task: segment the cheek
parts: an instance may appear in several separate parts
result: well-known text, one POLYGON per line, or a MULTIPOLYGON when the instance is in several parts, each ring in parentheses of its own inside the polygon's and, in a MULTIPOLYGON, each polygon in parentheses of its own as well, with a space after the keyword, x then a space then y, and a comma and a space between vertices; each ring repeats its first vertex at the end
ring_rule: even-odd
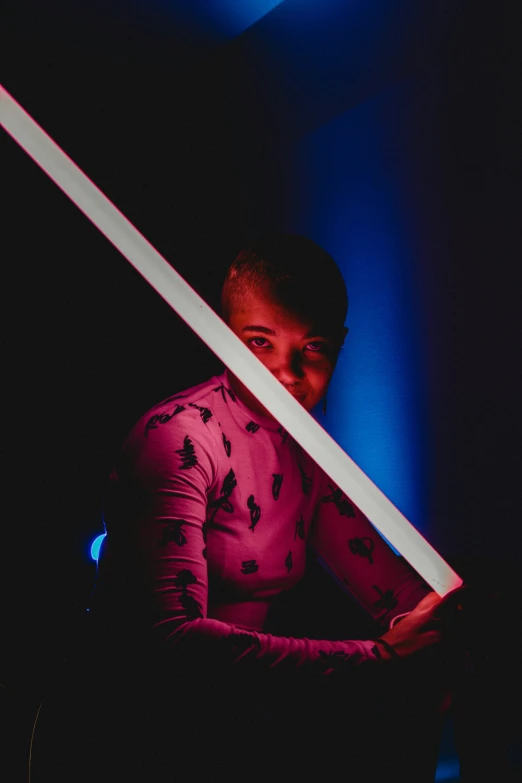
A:
POLYGON ((330 361, 326 360, 321 362, 314 362, 313 366, 309 366, 307 372, 309 380, 314 389, 319 392, 326 388, 333 374, 334 366, 330 361))

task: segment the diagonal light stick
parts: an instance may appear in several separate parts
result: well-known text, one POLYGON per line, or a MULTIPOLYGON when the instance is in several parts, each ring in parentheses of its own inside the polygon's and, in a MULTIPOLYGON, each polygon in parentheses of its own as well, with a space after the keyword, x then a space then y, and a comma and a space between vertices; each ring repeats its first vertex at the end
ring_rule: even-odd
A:
POLYGON ((216 355, 247 387, 261 403, 358 507, 372 523, 441 597, 462 584, 462 580, 426 540, 317 422, 274 377, 209 306, 43 130, 0 84, 0 124, 127 259, 216 355))

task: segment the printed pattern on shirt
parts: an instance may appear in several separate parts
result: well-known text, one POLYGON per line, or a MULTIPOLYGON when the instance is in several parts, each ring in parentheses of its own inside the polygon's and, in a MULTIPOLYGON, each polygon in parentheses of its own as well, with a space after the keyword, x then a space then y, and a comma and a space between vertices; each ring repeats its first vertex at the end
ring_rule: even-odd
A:
POLYGON ((201 418, 205 425, 213 416, 212 412, 209 408, 200 406, 194 403, 189 403, 189 406, 193 407, 199 410, 201 418))
POLYGON ((324 675, 325 674, 330 674, 345 668, 347 662, 350 658, 350 654, 340 651, 332 651, 318 650, 318 664, 324 675))
POLYGON ((251 523, 249 527, 250 530, 254 531, 256 526, 258 523, 261 516, 261 509, 259 505, 255 503, 254 495, 252 493, 249 497, 247 501, 247 505, 250 512, 250 519, 251 523))
POLYGON ((214 508, 210 521, 213 521, 218 511, 222 510, 229 514, 234 513, 234 507, 229 498, 237 485, 237 481, 233 469, 231 468, 224 480, 221 490, 221 497, 209 502, 209 508, 214 508))
POLYGON ((175 520, 173 521, 165 522, 161 521, 160 523, 164 526, 161 537, 158 541, 158 546, 167 547, 168 544, 172 542, 179 547, 186 545, 187 541, 183 526, 187 524, 185 520, 175 520))
POLYGON ((181 394, 177 395, 171 396, 163 400, 157 407, 161 407, 166 405, 170 403, 171 402, 176 401, 180 399, 185 399, 190 395, 184 394, 181 394))
POLYGON ((281 425, 277 430, 278 434, 281 436, 283 444, 287 440, 288 434, 288 433, 286 430, 285 431, 281 425))
POLYGON ((228 440, 225 434, 226 433, 222 433, 222 438, 223 444, 227 457, 231 457, 231 444, 230 440, 228 440))
POLYGON ((305 521, 301 513, 300 519, 296 521, 295 525, 294 540, 298 537, 302 540, 306 539, 305 538, 305 521))
POLYGON ((258 650, 262 647, 259 639, 253 635, 245 632, 234 631, 224 637, 230 644, 231 650, 234 654, 238 654, 246 652, 254 648, 258 650))
POLYGON ((222 397, 225 402, 228 402, 227 395, 234 402, 236 402, 236 398, 234 393, 227 387, 222 382, 218 387, 214 388, 213 392, 221 392, 222 397))
POLYGON ((174 580, 175 585, 181 588, 180 602, 186 613, 187 619, 192 620, 198 619, 203 617, 202 609, 200 605, 193 595, 189 592, 188 587, 197 583, 197 580, 194 574, 189 569, 183 569, 174 580))
POLYGON ((327 484, 331 491, 330 494, 321 498, 321 503, 334 503, 341 516, 351 517, 355 517, 355 511, 351 502, 343 495, 342 490, 331 484, 327 484))
POLYGON ((305 495, 310 495, 312 484, 312 479, 306 475, 305 471, 300 462, 298 462, 298 466, 301 476, 301 482, 302 490, 305 495))
POLYGON ((192 468, 198 465, 198 461, 192 441, 187 434, 184 439, 183 446, 181 449, 177 449, 176 453, 180 454, 181 460, 181 469, 184 470, 192 468))
POLYGON ((155 414, 150 417, 145 425, 144 434, 145 437, 148 437, 149 431, 158 427, 158 424, 165 424, 169 422, 173 417, 185 410, 185 407, 182 405, 177 405, 173 412, 169 414, 165 412, 160 414, 155 414))
POLYGON ((386 615, 392 611, 397 605, 398 601, 392 589, 388 589, 384 591, 376 585, 373 585, 373 589, 378 593, 379 597, 374 604, 375 608, 381 611, 383 615, 386 615))
POLYGON ((275 473, 272 474, 273 478, 272 487, 272 495, 274 499, 278 501, 281 488, 283 481, 283 474, 275 473))
POLYGON ((353 555, 358 555, 364 558, 368 559, 369 564, 373 565, 372 553, 375 545, 373 539, 369 537, 363 537, 361 538, 355 537, 348 540, 348 543, 350 550, 353 555))
POLYGON ((259 566, 254 558, 249 560, 242 561, 241 572, 245 574, 250 574, 255 573, 259 570, 259 566))

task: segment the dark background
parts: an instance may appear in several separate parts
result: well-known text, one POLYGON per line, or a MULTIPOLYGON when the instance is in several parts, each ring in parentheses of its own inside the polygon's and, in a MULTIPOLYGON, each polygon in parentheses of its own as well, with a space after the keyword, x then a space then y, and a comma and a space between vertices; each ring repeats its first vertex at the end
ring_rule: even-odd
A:
MULTIPOLYGON (((286 0, 252 25, 222 21, 204 2, 87 2, 4 0, 1 21, 1 83, 213 307, 226 266, 247 236, 268 229, 294 230, 301 202, 297 181, 283 164, 304 137, 365 100, 407 83, 418 87, 412 109, 418 120, 429 109, 429 135, 408 138, 411 165, 404 174, 408 199, 419 206, 410 232, 428 285, 418 305, 423 315, 429 424, 425 459, 430 472, 425 502, 434 544, 456 567, 503 576, 520 569, 521 520, 520 231, 520 73, 514 2, 400 2, 344 3, 286 0), (427 81, 436 86, 428 104, 423 89, 427 81)), ((1 133, 0 166, 2 200, 1 253, 3 285, 4 484, 1 680, 7 684, 32 681, 37 689, 63 661, 88 601, 95 573, 88 546, 102 527, 100 501, 115 450, 136 418, 154 402, 221 369, 220 364, 141 277, 6 134, 1 133)))

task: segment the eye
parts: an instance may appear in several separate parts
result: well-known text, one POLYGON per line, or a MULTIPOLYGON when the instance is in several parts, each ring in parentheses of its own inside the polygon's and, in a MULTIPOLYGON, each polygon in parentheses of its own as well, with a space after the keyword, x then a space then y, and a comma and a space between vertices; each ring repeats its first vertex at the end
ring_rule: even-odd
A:
POLYGON ((264 348, 268 346, 269 344, 267 340, 265 338, 261 337, 255 337, 250 340, 249 339, 249 344, 256 348, 264 348))
POLYGON ((312 341, 306 345, 306 349, 313 353, 318 353, 326 351, 326 345, 324 342, 316 341, 312 341))

